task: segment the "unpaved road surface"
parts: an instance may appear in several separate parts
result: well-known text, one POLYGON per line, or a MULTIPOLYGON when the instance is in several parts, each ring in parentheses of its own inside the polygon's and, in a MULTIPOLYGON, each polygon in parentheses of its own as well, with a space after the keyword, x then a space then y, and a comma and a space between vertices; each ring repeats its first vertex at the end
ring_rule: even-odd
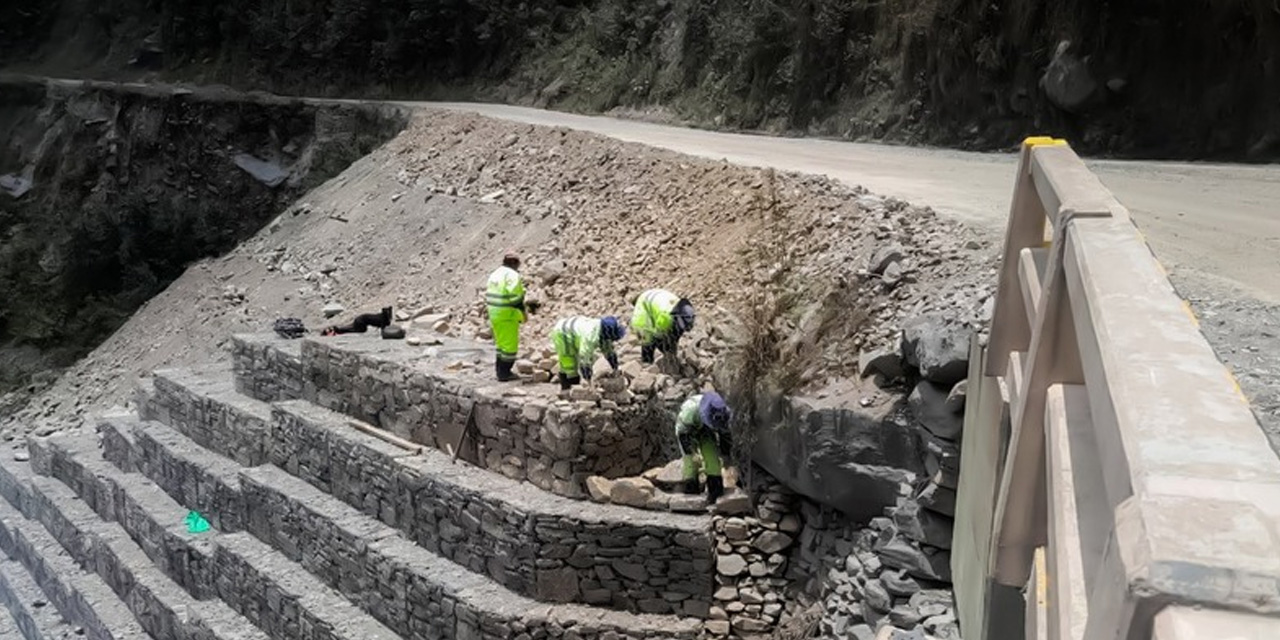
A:
MULTIPOLYGON (((642 122, 571 114, 505 105, 415 102, 405 106, 445 108, 540 125, 570 127, 689 154, 748 165, 824 175, 935 210, 991 232, 1003 233, 1017 160, 1014 154, 994 154, 704 131, 642 122)), ((1280 167, 1136 161, 1089 161, 1089 165, 1130 211, 1165 267, 1179 280, 1190 279, 1201 285, 1237 287, 1249 297, 1280 303, 1280 167)))

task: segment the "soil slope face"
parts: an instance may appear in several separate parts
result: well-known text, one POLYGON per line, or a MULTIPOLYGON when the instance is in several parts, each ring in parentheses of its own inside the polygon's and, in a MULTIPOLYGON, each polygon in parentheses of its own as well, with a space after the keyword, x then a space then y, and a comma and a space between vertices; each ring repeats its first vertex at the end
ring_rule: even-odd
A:
POLYGON ((817 391, 855 373, 859 348, 896 345, 898 328, 905 317, 934 312, 976 323, 988 313, 994 288, 994 248, 932 212, 820 178, 740 167, 562 129, 552 129, 448 112, 423 112, 396 138, 307 195, 260 232, 224 256, 200 261, 144 306, 108 340, 5 424, 5 437, 64 428, 94 410, 126 400, 135 378, 159 366, 196 364, 227 357, 224 348, 231 332, 268 330, 275 317, 297 316, 312 330, 388 304, 434 324, 443 313, 449 333, 487 343, 482 300, 483 282, 508 247, 524 253, 529 289, 547 305, 523 327, 523 351, 549 349, 546 335, 555 319, 572 314, 629 314, 631 298, 647 287, 662 286, 689 296, 700 307, 699 326, 688 341, 692 379, 706 381, 725 344, 763 309, 781 386, 817 391), (867 273, 887 253, 898 255, 892 279, 867 273), (321 310, 332 302, 347 308, 339 317, 326 321, 321 310))
POLYGON ((164 77, 302 95, 382 97, 466 96, 592 112, 616 110, 710 126, 980 148, 1005 148, 1031 132, 1049 132, 1069 138, 1083 152, 1145 157, 1274 159, 1280 152, 1280 12, 1263 0, 1205 3, 1112 3, 1081 0, 996 3, 974 0, 797 1, 685 0, 537 0, 523 3, 330 0, 306 3, 236 1, 156 5, 128 0, 13 0, 0 9, 0 65, 63 77, 164 77))

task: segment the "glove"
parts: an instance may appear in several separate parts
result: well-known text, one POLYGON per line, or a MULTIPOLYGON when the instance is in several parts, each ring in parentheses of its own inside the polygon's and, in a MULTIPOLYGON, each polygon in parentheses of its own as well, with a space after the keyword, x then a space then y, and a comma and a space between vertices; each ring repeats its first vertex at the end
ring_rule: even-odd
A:
POLYGON ((612 353, 606 355, 606 359, 612 370, 617 371, 619 367, 619 364, 617 355, 612 353))
POLYGON ((526 300, 524 304, 527 311, 532 314, 537 313, 538 309, 540 309, 541 305, 540 301, 536 300, 526 300))
POLYGON ((588 365, 580 366, 580 374, 583 379, 589 382, 592 379, 593 371, 592 367, 588 365))

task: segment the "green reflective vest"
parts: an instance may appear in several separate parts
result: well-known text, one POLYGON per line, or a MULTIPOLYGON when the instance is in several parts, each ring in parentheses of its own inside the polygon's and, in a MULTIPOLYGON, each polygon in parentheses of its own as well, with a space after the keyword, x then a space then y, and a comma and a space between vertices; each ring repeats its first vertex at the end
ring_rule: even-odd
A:
POLYGON ((703 427, 699 411, 700 404, 703 396, 702 394, 695 394, 686 399, 678 411, 676 425, 676 434, 682 435, 686 433, 699 431, 703 427))
POLYGON ((497 269, 489 276, 486 293, 486 302, 490 319, 495 321, 506 320, 524 321, 524 298, 525 292, 522 280, 518 272, 508 267, 504 266, 497 269))
POLYGON ((643 345, 649 343, 655 338, 666 335, 671 329, 673 325, 672 312, 680 300, 679 296, 662 289, 652 289, 641 293, 636 302, 631 323, 631 327, 643 345))
POLYGON ((557 355, 571 357, 586 365, 594 364, 597 350, 607 355, 615 353, 612 341, 605 341, 601 339, 601 319, 579 316, 559 320, 553 328, 552 333, 552 344, 563 344, 569 352, 557 355), (562 337, 562 341, 557 342, 557 335, 562 337))

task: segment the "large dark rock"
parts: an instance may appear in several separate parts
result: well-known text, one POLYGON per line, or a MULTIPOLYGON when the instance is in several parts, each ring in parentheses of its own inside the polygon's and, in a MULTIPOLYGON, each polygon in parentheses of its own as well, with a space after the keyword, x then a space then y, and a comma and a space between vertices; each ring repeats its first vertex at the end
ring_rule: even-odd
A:
POLYGON ((905 501, 893 511, 893 521, 900 533, 917 542, 944 549, 951 549, 954 521, 950 518, 923 509, 916 501, 905 501))
POLYGON ((1054 54, 1041 79, 1041 86, 1051 103, 1064 111, 1075 113, 1082 111, 1093 102, 1100 87, 1088 68, 1087 61, 1071 53, 1071 42, 1062 40, 1058 44, 1054 54))
POLYGON ((898 351, 890 349, 883 349, 872 351, 865 351, 859 354, 859 372, 861 377, 865 378, 874 374, 880 374, 891 380, 897 380, 904 376, 902 357, 898 351))
MULTIPOLYGON (((955 517, 956 493, 955 489, 943 486, 938 482, 931 480, 917 496, 916 501, 924 508, 937 513, 951 517, 955 517)), ((941 479, 940 473, 937 478, 941 479)))
POLYGON ((927 380, 923 380, 917 384, 908 399, 908 406, 916 422, 935 436, 954 441, 959 440, 964 426, 963 416, 953 412, 948 401, 948 387, 941 386, 927 380))
POLYGON ((898 418, 899 411, 896 402, 867 407, 853 406, 829 406, 818 400, 794 398, 777 402, 773 414, 760 420, 767 426, 757 427, 753 460, 792 490, 859 519, 867 519, 880 515, 886 507, 894 506, 904 491, 903 483, 909 483, 923 470, 920 443, 915 431, 898 418))
POLYGON ((876 551, 885 566, 903 570, 913 577, 944 582, 951 582, 950 555, 946 550, 923 547, 898 534, 886 536, 876 545, 876 551))
POLYGON ((901 348, 904 360, 908 365, 916 368, 924 379, 943 385, 953 385, 968 376, 968 360, 972 330, 961 323, 941 316, 931 315, 916 318, 907 322, 903 330, 901 348))

